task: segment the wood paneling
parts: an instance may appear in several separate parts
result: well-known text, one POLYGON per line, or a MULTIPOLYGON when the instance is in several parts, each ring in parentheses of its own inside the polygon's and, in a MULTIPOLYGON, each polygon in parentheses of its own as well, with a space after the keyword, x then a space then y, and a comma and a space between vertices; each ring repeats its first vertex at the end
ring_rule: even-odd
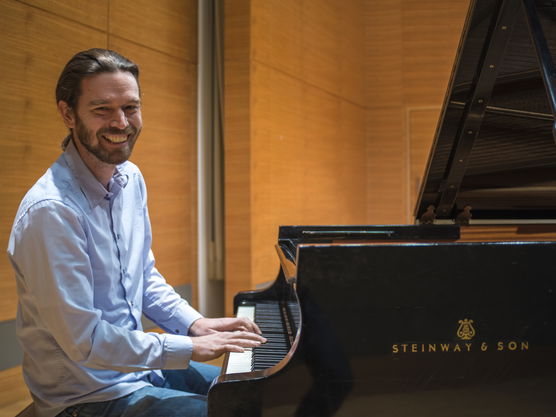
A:
POLYGON ((364 44, 364 1, 358 0, 341 3, 336 0, 310 1, 301 1, 253 0, 252 4, 253 16, 252 20, 253 37, 252 56, 253 60, 283 72, 308 84, 360 105, 365 105, 363 82, 364 78, 364 60, 360 58, 364 44))
POLYGON ((250 124, 251 94, 250 81, 251 7, 250 0, 225 0, 225 7, 225 93, 224 123, 225 173, 225 291, 226 311, 231 313, 233 295, 245 288, 245 281, 251 278, 251 230, 252 225, 251 194, 251 128, 250 124))
MULTIPOLYGON (((87 0, 74 0, 70 1, 64 0, 19 0, 21 2, 46 11, 63 18, 106 32, 108 20, 108 8, 109 0, 97 0, 93 1, 87 0)), ((103 48, 105 41, 101 44, 88 47, 98 46, 103 48)))
POLYGON ((110 33, 161 52, 193 63, 197 63, 197 0, 160 0, 156 1, 144 0, 110 0, 110 12, 109 29, 110 33))
POLYGON ((378 224, 413 222, 412 214, 415 199, 416 179, 421 176, 417 171, 428 156, 437 121, 438 113, 430 112, 415 114, 410 109, 421 108, 441 108, 468 6, 469 0, 452 1, 439 7, 436 0, 366 0, 366 72, 368 177, 368 222, 378 224))
POLYGON ((468 7, 469 0, 460 0, 443 3, 442 7, 438 7, 438 2, 434 0, 403 0, 402 17, 402 29, 403 43, 402 50, 403 62, 402 66, 403 72, 404 104, 410 107, 442 103, 450 76, 468 7))
POLYGON ((339 224, 364 223, 366 214, 365 141, 365 121, 363 60, 359 59, 364 42, 364 26, 361 11, 363 1, 351 2, 348 8, 335 1, 268 1, 252 0, 244 8, 243 21, 238 15, 235 2, 226 2, 226 73, 235 72, 226 78, 226 164, 233 163, 234 169, 227 169, 227 249, 226 292, 229 312, 231 299, 234 293, 274 279, 278 270, 278 259, 274 249, 279 224, 339 224), (238 226, 229 221, 241 211, 244 226, 241 241, 231 231, 238 226), (236 245, 242 245, 247 251, 240 254, 245 262, 241 274, 231 253, 237 254, 236 245), (238 75, 244 82, 244 104, 238 108, 234 99, 238 99, 238 75), (240 165, 237 150, 242 143, 244 165, 240 165), (244 137, 240 138, 235 130, 241 124, 244 137), (246 185, 241 190, 233 185, 240 182, 246 185), (245 30, 246 22, 251 22, 250 33, 245 30), (244 33, 240 42, 237 38, 238 33, 244 33))
MULTIPOLYGON (((62 68, 75 51, 87 48, 92 44, 101 45, 106 44, 106 34, 63 18, 14 1, 4 0, 0 2, 0 62, 4 63, 0 68, 0 110, 2 114, 0 121, 1 138, 0 143, 0 188, 1 192, 0 219, 0 247, 6 249, 12 223, 20 201, 29 187, 43 174, 60 153, 59 143, 66 134, 66 130, 56 110, 54 92, 57 79, 62 68)), ((6 256, 1 256, 0 261, 0 320, 14 319, 17 300, 13 271, 6 256)))
POLYGON ((428 160, 430 150, 433 142, 435 131, 441 108, 436 106, 435 108, 409 108, 407 112, 407 118, 408 132, 407 132, 409 152, 408 157, 408 202, 406 222, 410 223, 413 222, 413 211, 416 205, 428 160))
POLYGON ((510 241, 556 241, 556 226, 548 224, 544 225, 477 225, 461 227, 461 237, 460 241, 467 242, 510 241))

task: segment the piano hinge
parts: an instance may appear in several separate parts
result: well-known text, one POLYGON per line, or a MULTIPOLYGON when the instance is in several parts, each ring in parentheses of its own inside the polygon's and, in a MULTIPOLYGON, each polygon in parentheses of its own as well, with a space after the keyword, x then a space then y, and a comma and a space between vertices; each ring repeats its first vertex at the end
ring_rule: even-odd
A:
POLYGON ((461 211, 459 212, 454 220, 455 223, 461 226, 466 226, 470 224, 470 221, 472 217, 472 212, 471 214, 472 207, 469 205, 465 205, 461 211))

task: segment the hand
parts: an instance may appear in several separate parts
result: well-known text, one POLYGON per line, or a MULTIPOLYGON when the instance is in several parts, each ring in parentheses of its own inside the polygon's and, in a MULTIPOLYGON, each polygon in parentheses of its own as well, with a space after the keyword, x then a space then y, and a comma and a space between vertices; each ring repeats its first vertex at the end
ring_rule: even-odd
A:
POLYGON ((242 352, 247 348, 257 347, 266 342, 266 339, 254 333, 246 331, 222 332, 212 331, 211 333, 203 336, 191 337, 193 344, 192 360, 202 362, 214 359, 227 352, 242 352))
POLYGON ((189 334, 195 336, 201 336, 210 334, 215 331, 221 332, 240 331, 255 333, 260 335, 261 332, 258 326, 252 321, 247 318, 202 318, 195 321, 190 327, 189 334))

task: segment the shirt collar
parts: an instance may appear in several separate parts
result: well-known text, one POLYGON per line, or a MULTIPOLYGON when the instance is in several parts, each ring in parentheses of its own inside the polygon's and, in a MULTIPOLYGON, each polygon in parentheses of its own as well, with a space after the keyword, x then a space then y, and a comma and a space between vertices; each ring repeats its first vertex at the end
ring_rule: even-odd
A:
POLYGON ((96 178, 82 160, 72 140, 70 140, 63 155, 66 162, 72 171, 81 190, 87 199, 91 208, 95 207, 104 199, 108 200, 114 197, 127 185, 128 179, 128 175, 123 172, 123 164, 117 165, 113 177, 110 179, 108 191, 96 178))

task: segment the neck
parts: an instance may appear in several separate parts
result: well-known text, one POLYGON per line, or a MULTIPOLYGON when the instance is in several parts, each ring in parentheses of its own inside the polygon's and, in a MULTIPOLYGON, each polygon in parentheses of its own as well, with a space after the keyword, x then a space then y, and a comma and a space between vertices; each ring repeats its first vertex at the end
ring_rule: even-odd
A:
POLYGON ((110 181, 114 174, 116 166, 115 165, 106 163, 101 161, 94 155, 85 148, 79 141, 74 138, 73 141, 79 154, 81 158, 84 163, 99 182, 108 190, 108 185, 110 181))

